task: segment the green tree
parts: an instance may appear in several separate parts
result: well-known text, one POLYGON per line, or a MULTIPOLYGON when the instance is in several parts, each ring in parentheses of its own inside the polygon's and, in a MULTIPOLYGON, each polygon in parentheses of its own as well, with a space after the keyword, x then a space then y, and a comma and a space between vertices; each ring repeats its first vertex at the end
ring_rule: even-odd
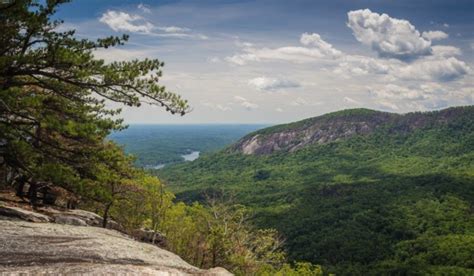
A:
POLYGON ((75 38, 74 31, 58 31, 62 21, 53 18, 58 7, 69 1, 63 0, 36 1, 32 0, 18 0, 0 6, 0 110, 0 163, 3 174, 7 175, 9 184, 18 186, 18 193, 23 195, 23 187, 29 186, 29 196, 34 202, 38 190, 51 185, 60 186, 72 192, 82 193, 84 181, 96 182, 99 177, 95 175, 97 163, 107 161, 107 154, 100 153, 108 150, 108 146, 103 143, 109 132, 123 129, 122 119, 113 119, 121 110, 110 110, 105 107, 106 100, 130 106, 139 106, 143 103, 161 106, 171 113, 183 115, 190 110, 187 101, 158 84, 163 63, 155 59, 136 60, 125 62, 114 62, 107 64, 103 61, 94 57, 94 51, 124 44, 129 36, 103 38, 95 41, 75 38))

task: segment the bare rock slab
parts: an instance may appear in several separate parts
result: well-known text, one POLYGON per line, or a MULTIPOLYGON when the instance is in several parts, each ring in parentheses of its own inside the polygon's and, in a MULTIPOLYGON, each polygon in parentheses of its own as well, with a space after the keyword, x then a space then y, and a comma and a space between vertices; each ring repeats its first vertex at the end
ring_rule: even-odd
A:
POLYGON ((0 220, 0 271, 0 275, 17 275, 21 274, 34 275, 42 274, 83 275, 87 274, 104 275, 211 275, 219 276, 233 275, 226 270, 221 268, 206 270, 199 269, 189 264, 176 255, 153 245, 136 241, 125 235, 113 230, 87 226, 76 226, 64 224, 46 223, 35 223, 24 221, 0 220))

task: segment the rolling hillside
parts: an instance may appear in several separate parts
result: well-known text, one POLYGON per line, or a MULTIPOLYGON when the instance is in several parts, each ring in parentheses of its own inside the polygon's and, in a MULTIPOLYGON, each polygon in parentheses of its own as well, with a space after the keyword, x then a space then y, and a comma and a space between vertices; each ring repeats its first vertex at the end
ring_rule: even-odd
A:
POLYGON ((196 161, 167 168, 159 172, 159 176, 167 182, 178 198, 187 201, 203 200, 205 195, 216 194, 233 195, 236 201, 246 205, 254 211, 254 222, 261 227, 274 227, 283 234, 290 257, 294 260, 310 261, 327 267, 329 271, 340 274, 381 273, 406 274, 444 273, 461 275, 474 273, 474 217, 473 213, 474 193, 474 107, 469 106, 424 113, 394 114, 362 109, 345 110, 289 124, 271 127, 249 134, 223 151, 200 158, 196 161))

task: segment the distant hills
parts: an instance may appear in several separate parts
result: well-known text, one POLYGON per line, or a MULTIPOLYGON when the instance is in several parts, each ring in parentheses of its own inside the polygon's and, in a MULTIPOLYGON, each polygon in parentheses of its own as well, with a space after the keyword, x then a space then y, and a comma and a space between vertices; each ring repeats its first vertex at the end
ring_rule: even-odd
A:
POLYGON ((474 143, 474 106, 465 106, 430 112, 415 112, 401 115, 364 109, 345 110, 293 123, 266 128, 249 134, 222 151, 202 157, 193 162, 173 166, 159 171, 159 175, 177 195, 178 199, 189 201, 202 200, 205 195, 214 194, 232 195, 235 200, 250 207, 255 213, 254 221, 258 226, 277 228, 286 239, 286 246, 291 258, 321 264, 331 272, 342 274, 434 274, 438 273, 462 275, 474 273, 474 143))
POLYGON ((149 168, 157 167, 161 167, 166 164, 176 163, 185 161, 183 155, 196 151, 204 154, 217 151, 236 141, 244 135, 252 131, 265 127, 265 125, 163 125, 142 125, 137 124, 129 126, 126 130, 114 133, 108 137, 119 144, 123 145, 127 153, 133 154, 137 159, 135 163, 137 166, 149 168))

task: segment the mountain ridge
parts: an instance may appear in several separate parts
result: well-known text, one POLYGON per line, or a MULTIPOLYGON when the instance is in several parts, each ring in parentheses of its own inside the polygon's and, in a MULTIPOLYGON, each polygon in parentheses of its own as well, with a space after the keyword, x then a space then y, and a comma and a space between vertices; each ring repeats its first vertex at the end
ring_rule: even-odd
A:
POLYGON ((337 111, 291 123, 278 125, 262 129, 251 133, 245 136, 228 148, 229 152, 240 152, 244 154, 269 154, 279 151, 285 151, 292 152, 311 144, 324 144, 352 137, 356 135, 368 135, 374 133, 378 128, 390 125, 394 130, 412 131, 416 129, 425 127, 431 124, 447 123, 450 119, 470 110, 474 110, 473 106, 462 106, 458 107, 453 107, 437 111, 423 112, 413 112, 402 114, 385 112, 362 108, 337 111))

